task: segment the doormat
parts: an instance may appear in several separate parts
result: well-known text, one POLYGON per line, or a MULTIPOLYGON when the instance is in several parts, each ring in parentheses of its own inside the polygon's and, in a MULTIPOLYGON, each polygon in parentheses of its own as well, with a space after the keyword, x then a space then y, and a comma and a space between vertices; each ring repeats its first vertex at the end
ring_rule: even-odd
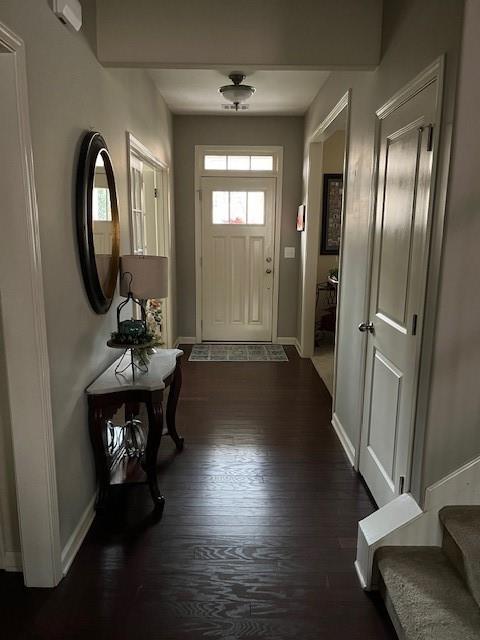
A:
POLYGON ((251 362, 288 362, 288 358, 282 345, 268 344, 264 345, 256 344, 197 344, 193 346, 189 361, 202 362, 223 362, 227 361, 234 362, 246 361, 251 362))

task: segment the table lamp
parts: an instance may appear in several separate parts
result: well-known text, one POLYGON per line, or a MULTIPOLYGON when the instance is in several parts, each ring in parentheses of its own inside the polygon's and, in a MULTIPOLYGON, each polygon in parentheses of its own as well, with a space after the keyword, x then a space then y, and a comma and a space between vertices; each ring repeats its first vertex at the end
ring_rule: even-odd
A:
POLYGON ((127 297, 130 292, 136 300, 157 299, 166 298, 168 295, 168 261, 167 257, 160 256, 140 255, 125 255, 120 258, 120 295, 127 297), (124 277, 127 274, 131 274, 130 283, 128 278, 124 277))
POLYGON ((112 334, 111 339, 107 342, 108 346, 115 348, 125 348, 124 355, 130 350, 130 364, 122 370, 123 356, 115 370, 115 374, 122 373, 131 365, 133 378, 135 376, 135 367, 145 374, 148 370, 148 353, 153 337, 147 332, 146 311, 147 300, 165 298, 168 294, 168 258, 159 256, 128 255, 120 257, 120 295, 126 298, 117 306, 117 331, 112 334), (141 310, 141 319, 133 318, 121 321, 121 312, 130 301, 139 306, 141 310), (134 351, 139 359, 138 365, 134 361, 134 351))
POLYGON ((118 334, 125 337, 129 336, 133 339, 147 335, 146 316, 146 310, 145 306, 148 299, 157 299, 166 298, 168 294, 168 258, 160 256, 128 255, 120 257, 120 295, 126 298, 117 308, 117 324, 118 334), (141 307, 141 320, 130 319, 120 322, 120 313, 130 300, 141 307))

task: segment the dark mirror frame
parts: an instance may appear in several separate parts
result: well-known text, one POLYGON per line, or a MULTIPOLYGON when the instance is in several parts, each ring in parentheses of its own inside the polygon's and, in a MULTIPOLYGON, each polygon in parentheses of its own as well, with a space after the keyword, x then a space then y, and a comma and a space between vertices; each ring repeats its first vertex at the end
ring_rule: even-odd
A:
POLYGON ((106 143, 101 134, 97 132, 87 132, 83 139, 80 151, 77 174, 76 195, 76 217, 79 254, 85 288, 91 305, 94 311, 99 314, 105 314, 110 307, 114 296, 119 268, 119 246, 120 240, 118 202, 113 168, 106 143), (92 195, 94 183, 96 159, 102 153, 109 190, 113 229, 112 248, 112 257, 106 290, 102 289, 99 278, 96 264, 93 234, 92 207, 92 195))

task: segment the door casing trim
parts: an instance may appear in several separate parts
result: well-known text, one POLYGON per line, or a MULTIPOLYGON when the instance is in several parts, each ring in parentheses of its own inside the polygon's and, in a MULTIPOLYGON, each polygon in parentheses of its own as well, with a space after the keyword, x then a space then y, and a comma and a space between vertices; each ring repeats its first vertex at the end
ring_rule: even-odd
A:
POLYGON ((129 226, 130 232, 130 249, 135 246, 134 239, 134 230, 132 210, 133 210, 132 193, 132 183, 131 172, 132 156, 136 157, 145 162, 155 169, 157 175, 163 173, 166 179, 167 191, 163 196, 167 215, 168 270, 168 287, 169 297, 165 299, 166 319, 166 323, 167 329, 165 338, 167 347, 171 346, 173 342, 173 314, 172 310, 175 305, 175 299, 176 291, 173 274, 175 273, 174 252, 174 240, 172 214, 171 197, 172 188, 171 179, 171 171, 168 163, 158 158, 138 139, 131 132, 127 131, 126 135, 127 141, 127 173, 128 195, 129 226))
POLYGON ((202 177, 269 177, 276 178, 274 221, 274 263, 272 309, 272 343, 278 343, 279 278, 282 207, 283 161, 283 146, 195 145, 195 273, 196 293, 195 297, 196 333, 195 339, 197 343, 202 341, 202 223, 201 183, 202 177), (246 172, 222 171, 211 172, 203 170, 203 159, 206 154, 215 152, 225 154, 252 153, 270 154, 274 156, 274 170, 268 172, 250 171, 246 172))
MULTIPOLYGON (((7 356, 8 384, 17 503, 23 572, 25 585, 35 587, 53 587, 62 579, 60 531, 56 473, 49 363, 39 226, 39 217, 35 183, 29 109, 25 46, 23 41, 6 26, 0 22, 0 49, 11 58, 15 68, 17 110, 20 152, 22 163, 24 208, 21 223, 24 229, 28 252, 25 259, 27 273, 23 279, 21 274, 11 273, 15 287, 25 295, 22 311, 33 319, 33 333, 24 337, 30 353, 28 365, 18 363, 18 354, 10 359, 7 354, 12 350, 6 334, 5 348, 7 356), (35 389, 28 402, 25 404, 25 389, 35 389)), ((4 316, 5 333, 9 332, 10 320, 4 316)))
MULTIPOLYGON (((341 309, 342 279, 341 275, 344 256, 345 214, 348 198, 348 177, 350 138, 351 104, 351 91, 349 88, 342 96, 320 124, 310 136, 307 141, 308 147, 308 167, 306 197, 307 211, 318 210, 323 197, 323 182, 318 183, 316 175, 311 165, 315 144, 322 144, 322 148, 317 153, 321 155, 317 160, 315 168, 323 167, 323 144, 330 128, 340 114, 345 111, 345 138, 343 171, 344 179, 344 185, 341 218, 341 228, 340 249, 338 258, 339 280, 337 295, 336 334, 334 353, 334 369, 332 403, 332 414, 340 425, 336 410, 336 400, 337 368, 339 325, 341 309)), ((315 298, 318 258, 320 251, 320 219, 307 215, 307 223, 305 243, 305 257, 303 269, 304 276, 300 284, 303 288, 299 333, 302 357, 312 357, 314 350, 315 317, 316 307, 315 298)), ((344 432, 349 445, 346 450, 349 460, 351 456, 351 444, 344 432)))

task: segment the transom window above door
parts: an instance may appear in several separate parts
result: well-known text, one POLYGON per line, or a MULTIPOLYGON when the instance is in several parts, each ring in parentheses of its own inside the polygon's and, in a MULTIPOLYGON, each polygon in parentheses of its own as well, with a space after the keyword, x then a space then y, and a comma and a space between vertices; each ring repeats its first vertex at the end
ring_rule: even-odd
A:
POLYGON ((211 171, 273 171, 274 167, 273 155, 244 155, 211 154, 204 156, 204 169, 211 171))
POLYGON ((239 225, 265 225, 265 195, 264 191, 212 191, 212 223, 216 225, 234 224, 239 225))

